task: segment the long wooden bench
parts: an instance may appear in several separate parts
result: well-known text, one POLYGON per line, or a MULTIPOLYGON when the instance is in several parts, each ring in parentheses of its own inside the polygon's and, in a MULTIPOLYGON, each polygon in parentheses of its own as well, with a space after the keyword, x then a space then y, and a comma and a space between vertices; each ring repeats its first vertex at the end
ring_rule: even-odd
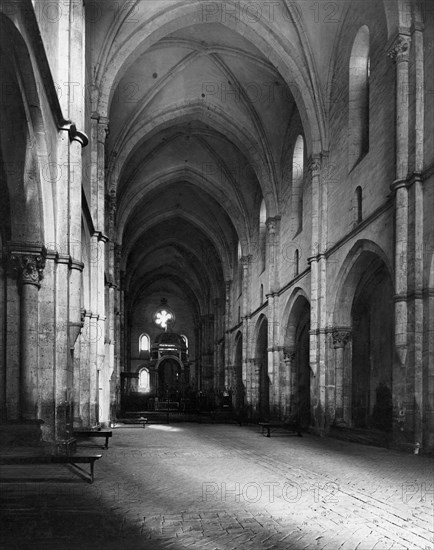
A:
POLYGON ((289 435, 296 435, 302 438, 302 435, 299 426, 293 424, 293 423, 275 422, 272 421, 268 422, 261 422, 257 423, 262 427, 262 435, 265 435, 266 430, 266 437, 271 437, 271 433, 276 431, 281 430, 292 432, 294 432, 289 435))
POLYGON ((169 401, 159 401, 154 404, 155 410, 164 412, 169 411, 178 411, 179 409, 179 402, 169 401))
POLYGON ((12 455, 0 457, 0 465, 39 465, 62 464, 68 464, 74 466, 80 473, 85 475, 86 480, 93 484, 94 478, 94 462, 103 456, 99 454, 97 455, 58 455, 22 456, 12 455), (90 464, 90 474, 84 469, 77 465, 80 464, 90 464))
POLYGON ((112 431, 108 430, 74 430, 72 434, 78 438, 89 438, 94 437, 98 438, 103 437, 105 438, 105 444, 103 448, 108 449, 108 441, 112 436, 112 431))
POLYGON ((138 420, 138 422, 142 423, 143 428, 145 428, 147 423, 148 423, 148 418, 142 416, 148 412, 146 411, 128 411, 130 412, 125 412, 125 416, 134 417, 138 420))

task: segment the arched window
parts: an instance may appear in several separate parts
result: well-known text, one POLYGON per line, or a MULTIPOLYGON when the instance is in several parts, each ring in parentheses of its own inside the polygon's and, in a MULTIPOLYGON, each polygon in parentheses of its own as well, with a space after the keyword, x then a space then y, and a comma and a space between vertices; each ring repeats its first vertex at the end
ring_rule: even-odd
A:
POLYGON ((264 198, 261 203, 259 217, 259 250, 258 252, 260 264, 260 269, 261 273, 265 268, 266 264, 266 225, 267 213, 264 198))
POLYGON ((299 251, 297 248, 294 253, 294 278, 298 276, 299 274, 299 251))
POLYGON ((148 334, 144 333, 140 336, 139 341, 139 351, 150 351, 150 338, 148 334))
POLYGON ((355 190, 354 205, 354 220, 355 224, 359 224, 362 220, 363 219, 362 208, 362 189, 359 185, 355 190))
POLYGON ((348 131, 349 137, 348 141, 349 145, 349 169, 350 171, 369 150, 369 91, 370 69, 370 36, 368 27, 364 25, 359 30, 355 38, 351 52, 349 70, 349 126, 348 131))
POLYGON ((139 386, 138 388, 139 392, 149 392, 150 390, 150 377, 149 370, 146 368, 142 368, 139 373, 139 386))
POLYGON ((302 230, 303 220, 303 186, 305 166, 304 155, 304 141, 302 135, 298 135, 294 146, 292 162, 292 176, 291 199, 291 223, 294 234, 298 234, 302 230))
POLYGON ((187 351, 188 351, 188 345, 189 345, 187 336, 183 334, 181 334, 181 336, 185 343, 187 351))
POLYGON ((262 283, 260 286, 260 304, 263 304, 264 300, 264 287, 262 283))
POLYGON ((239 294, 243 293, 242 292, 243 269, 242 260, 242 248, 240 240, 238 243, 238 248, 237 252, 238 258, 238 276, 239 290, 239 294))

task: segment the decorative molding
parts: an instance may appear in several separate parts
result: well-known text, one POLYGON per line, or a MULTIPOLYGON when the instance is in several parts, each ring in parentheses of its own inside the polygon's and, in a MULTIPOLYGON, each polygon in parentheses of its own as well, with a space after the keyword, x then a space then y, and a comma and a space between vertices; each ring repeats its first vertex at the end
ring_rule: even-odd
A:
POLYGON ((69 267, 70 269, 74 269, 79 271, 82 272, 85 266, 84 267, 84 263, 78 260, 71 257, 69 259, 69 267))
POLYGON ((70 261, 70 257, 69 255, 61 254, 57 254, 55 260, 57 264, 62 264, 70 266, 69 265, 70 261))
POLYGON ((59 130, 68 132, 70 142, 77 141, 81 146, 83 148, 87 146, 89 142, 88 136, 85 133, 78 130, 75 123, 71 122, 59 128, 59 130))
POLYGON ((403 188, 407 188, 408 184, 408 182, 407 178, 403 179, 398 179, 392 182, 392 183, 390 186, 390 188, 392 192, 396 192, 399 189, 403 188))
MULTIPOLYGON (((268 306, 268 299, 262 303, 257 309, 250 313, 246 315, 246 319, 251 319, 260 313, 262 310, 267 308, 268 306)), ((268 294, 267 296, 269 296, 268 294)))

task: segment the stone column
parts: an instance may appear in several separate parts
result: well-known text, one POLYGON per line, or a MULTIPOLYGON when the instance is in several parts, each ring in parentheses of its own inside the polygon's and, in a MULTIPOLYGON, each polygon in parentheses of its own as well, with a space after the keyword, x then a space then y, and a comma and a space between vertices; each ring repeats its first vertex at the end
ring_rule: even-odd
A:
POLYGON ((10 258, 14 269, 17 273, 21 292, 21 309, 20 313, 21 323, 21 340, 20 344, 21 352, 20 406, 21 418, 25 420, 37 420, 38 410, 38 293, 45 263, 46 250, 37 245, 33 246, 23 245, 10 245, 10 258))
POLYGON ((269 252, 268 271, 268 280, 269 294, 267 294, 268 304, 268 374, 270 382, 269 389, 270 393, 269 398, 270 408, 270 412, 277 416, 278 412, 279 392, 279 382, 278 377, 280 362, 280 358, 278 349, 279 341, 277 314, 277 302, 278 298, 275 292, 276 288, 277 238, 277 226, 280 218, 274 217, 267 220, 266 225, 268 233, 268 248, 269 252))
POLYGON ((268 235, 268 274, 269 292, 274 292, 276 283, 276 261, 277 257, 276 250, 276 239, 277 223, 280 218, 276 217, 266 219, 266 224, 268 235))
POLYGON ((424 399, 423 347, 424 333, 424 298, 423 294, 424 278, 424 194, 421 174, 424 167, 424 84, 425 80, 424 69, 424 47, 423 24, 414 20, 412 31, 412 39, 414 58, 414 82, 412 83, 414 92, 414 158, 412 164, 413 173, 409 182, 410 188, 410 198, 412 206, 413 229, 412 250, 411 259, 415 268, 409 270, 413 275, 412 285, 414 289, 413 297, 410 301, 411 312, 408 318, 413 319, 413 331, 414 353, 412 360, 414 367, 414 444, 423 445, 424 429, 428 425, 424 419, 424 409, 430 400, 424 399))
POLYGON ((345 425, 349 424, 349 420, 348 415, 351 408, 351 387, 347 386, 346 382, 349 378, 343 374, 345 374, 344 353, 346 344, 350 341, 351 333, 349 329, 337 329, 332 332, 333 345, 335 352, 335 425, 345 425))
POLYGON ((249 380, 251 381, 252 374, 251 365, 248 359, 250 352, 249 346, 250 330, 248 320, 248 291, 251 260, 253 256, 250 255, 241 257, 243 271, 242 286, 242 332, 243 336, 242 345, 242 380, 246 390, 246 399, 249 406, 252 402, 253 396, 253 391, 251 383, 249 385, 249 380))
MULTIPOLYGON (((0 260, 0 424, 6 421, 6 408, 7 396, 6 391, 7 383, 6 360, 6 317, 5 313, 7 312, 6 294, 5 294, 7 275, 4 262, 0 260)), ((0 251, 3 251, 2 236, 0 232, 0 251)))
POLYGON ((311 268, 311 299, 310 340, 310 365, 315 377, 317 373, 318 359, 318 337, 319 319, 318 311, 319 289, 319 268, 318 264, 319 260, 319 219, 320 197, 320 159, 315 157, 311 161, 309 167, 311 172, 312 184, 312 231, 311 256, 308 260, 311 268))
POLYGON ((389 55, 396 63, 396 167, 395 180, 391 187, 395 194, 395 332, 395 344, 397 353, 401 366, 405 367, 407 355, 407 297, 408 249, 408 193, 406 180, 408 173, 409 125, 409 71, 408 67, 410 47, 410 37, 400 33, 389 51, 389 55))
POLYGON ((284 363, 286 371, 286 382, 285 386, 287 390, 284 401, 284 416, 289 416, 295 413, 298 405, 298 384, 295 360, 296 355, 294 350, 285 348, 283 351, 284 359, 284 363))
POLYGON ((321 433, 324 426, 325 414, 325 367, 324 358, 321 354, 322 350, 320 335, 321 319, 321 271, 324 265, 320 253, 320 221, 321 214, 320 210, 321 200, 320 175, 321 162, 319 157, 313 157, 310 162, 309 167, 311 173, 312 187, 312 219, 311 256, 308 260, 311 268, 311 297, 310 342, 310 356, 309 363, 314 377, 311 386, 311 399, 313 418, 314 428, 321 433))
POLYGON ((230 358, 231 351, 229 343, 229 331, 231 324, 230 314, 231 310, 231 287, 232 281, 227 279, 225 289, 225 328, 224 326, 225 338, 224 342, 225 348, 225 386, 229 386, 231 383, 231 372, 230 374, 231 356, 230 358))

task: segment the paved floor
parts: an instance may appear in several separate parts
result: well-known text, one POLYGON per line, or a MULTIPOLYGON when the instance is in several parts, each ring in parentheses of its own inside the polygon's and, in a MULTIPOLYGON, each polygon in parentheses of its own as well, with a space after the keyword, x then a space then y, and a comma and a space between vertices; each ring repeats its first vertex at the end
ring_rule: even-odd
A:
POLYGON ((104 456, 96 463, 96 478, 93 485, 87 484, 64 466, 1 466, 0 494, 2 518, 0 537, 0 548, 9 550, 62 549, 171 550, 194 549, 224 550, 239 549, 246 550, 265 549, 288 550, 316 549, 333 550, 433 549, 433 462, 430 458, 307 435, 302 438, 273 433, 271 438, 262 437, 257 427, 183 424, 122 427, 115 429, 109 449, 103 452, 89 446, 85 452, 102 452, 104 456))

